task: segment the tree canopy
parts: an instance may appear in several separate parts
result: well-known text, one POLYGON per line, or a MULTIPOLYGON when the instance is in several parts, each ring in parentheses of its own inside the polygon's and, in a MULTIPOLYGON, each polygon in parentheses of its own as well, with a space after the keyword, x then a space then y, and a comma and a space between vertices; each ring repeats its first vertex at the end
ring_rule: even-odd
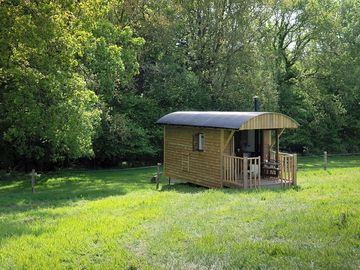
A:
POLYGON ((69 1, 42 0, 38 1, 2 0, 0 5, 0 111, 2 116, 0 120, 0 167, 11 167, 32 162, 47 166, 70 160, 90 160, 99 165, 115 165, 123 161, 142 162, 158 158, 161 153, 162 130, 153 124, 162 114, 178 110, 228 110, 243 111, 252 110, 252 96, 259 95, 263 111, 279 111, 292 117, 302 125, 297 131, 283 134, 283 147, 314 153, 324 150, 335 152, 349 152, 360 151, 360 143, 357 137, 360 132, 360 8, 357 1, 313 0, 282 1, 274 0, 255 1, 241 0, 135 0, 111 1, 93 0, 69 1))

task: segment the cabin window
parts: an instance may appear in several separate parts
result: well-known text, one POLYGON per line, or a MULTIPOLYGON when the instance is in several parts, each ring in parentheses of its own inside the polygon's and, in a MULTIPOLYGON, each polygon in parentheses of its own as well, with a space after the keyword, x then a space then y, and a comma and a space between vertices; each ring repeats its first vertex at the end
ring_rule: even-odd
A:
POLYGON ((197 133, 193 135, 193 151, 204 151, 205 146, 205 142, 204 133, 197 133))

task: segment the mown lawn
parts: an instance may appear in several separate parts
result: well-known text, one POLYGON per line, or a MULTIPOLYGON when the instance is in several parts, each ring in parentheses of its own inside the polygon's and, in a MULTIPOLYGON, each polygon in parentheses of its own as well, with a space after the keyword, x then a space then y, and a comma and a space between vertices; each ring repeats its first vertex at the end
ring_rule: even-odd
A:
POLYGON ((299 187, 288 189, 241 191, 232 189, 212 190, 180 184, 169 186, 163 185, 161 191, 156 191, 149 180, 156 168, 91 171, 64 171, 40 177, 37 187, 37 194, 31 194, 29 179, 9 182, 0 181, 0 269, 159 269, 360 269, 360 157, 346 157, 336 161, 337 165, 327 171, 311 167, 312 162, 321 164, 321 160, 300 159, 299 163, 306 169, 299 170, 298 179, 299 187))

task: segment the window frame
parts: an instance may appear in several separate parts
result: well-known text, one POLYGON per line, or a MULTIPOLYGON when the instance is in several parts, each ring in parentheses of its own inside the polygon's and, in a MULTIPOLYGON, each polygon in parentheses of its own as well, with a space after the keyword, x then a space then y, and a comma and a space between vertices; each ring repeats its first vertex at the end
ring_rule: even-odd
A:
POLYGON ((198 132, 194 134, 193 135, 193 151, 204 152, 205 150, 205 136, 204 132, 198 132))

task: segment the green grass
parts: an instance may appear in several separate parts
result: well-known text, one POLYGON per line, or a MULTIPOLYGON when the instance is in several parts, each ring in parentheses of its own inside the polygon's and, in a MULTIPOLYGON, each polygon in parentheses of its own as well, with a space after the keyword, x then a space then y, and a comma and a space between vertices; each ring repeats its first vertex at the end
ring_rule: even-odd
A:
POLYGON ((156 191, 149 180, 156 168, 120 170, 84 171, 65 171, 41 177, 38 182, 36 194, 31 194, 29 179, 0 183, 0 269, 152 269, 356 269, 360 269, 360 163, 358 157, 347 157, 338 160, 335 167, 326 171, 310 167, 312 162, 321 164, 321 160, 299 159, 304 168, 298 172, 299 187, 288 189, 241 191, 233 189, 212 190, 181 184, 170 186, 163 185, 161 191, 156 191))
MULTIPOLYGON (((360 169, 360 155, 354 156, 335 156, 329 155, 328 158, 328 167, 330 168, 334 168, 359 167, 360 169)), ((300 155, 298 165, 299 170, 300 169, 311 168, 323 168, 324 166, 324 161, 323 157, 319 156, 315 156, 301 157, 300 155)))

